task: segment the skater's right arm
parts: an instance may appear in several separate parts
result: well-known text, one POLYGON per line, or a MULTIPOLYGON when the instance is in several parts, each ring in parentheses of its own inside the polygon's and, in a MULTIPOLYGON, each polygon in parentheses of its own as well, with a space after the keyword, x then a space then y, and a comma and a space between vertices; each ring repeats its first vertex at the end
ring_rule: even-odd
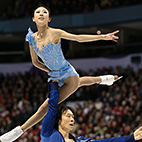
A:
POLYGON ((29 46, 30 50, 30 53, 33 65, 38 68, 46 72, 50 72, 51 70, 45 66, 42 62, 40 62, 37 55, 32 46, 29 46))

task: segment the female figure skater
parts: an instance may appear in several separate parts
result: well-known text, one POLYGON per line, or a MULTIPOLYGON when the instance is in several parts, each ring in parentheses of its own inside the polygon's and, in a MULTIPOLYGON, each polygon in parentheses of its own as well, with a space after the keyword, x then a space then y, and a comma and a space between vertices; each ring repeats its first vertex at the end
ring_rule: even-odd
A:
POLYGON ((33 33, 30 28, 29 31, 27 35, 26 34, 26 39, 29 43, 31 56, 33 65, 42 70, 46 72, 48 72, 49 77, 48 81, 56 79, 58 79, 60 88, 60 95, 59 102, 61 102, 78 89, 79 87, 87 85, 91 85, 97 83, 109 85, 112 85, 114 81, 118 79, 118 76, 109 75, 97 77, 82 77, 80 78, 78 74, 72 66, 64 57, 61 48, 61 38, 74 41, 83 42, 87 42, 99 40, 110 40, 117 41, 118 37, 114 35, 120 31, 116 31, 112 33, 104 35, 76 35, 68 33, 60 29, 57 29, 49 27, 47 23, 51 21, 51 19, 49 16, 49 9, 43 6, 39 6, 34 12, 34 15, 33 20, 36 24, 38 31, 34 33, 33 33), (38 60, 38 56, 42 59, 43 63, 38 60))
MULTIPOLYGON (((38 31, 34 33, 29 29, 29 33, 26 35, 26 39, 29 43, 31 57, 32 59, 32 63, 38 68, 46 72, 47 72, 50 77, 48 81, 57 79, 59 83, 60 88, 59 91, 60 94, 59 103, 66 99, 66 98, 78 89, 79 87, 87 85, 91 85, 97 83, 109 85, 112 85, 118 78, 118 76, 108 75, 101 76, 97 77, 81 77, 80 79, 78 74, 75 70, 70 64, 70 63, 66 61, 61 50, 61 38, 80 42, 87 42, 99 40, 112 40, 116 42, 118 38, 118 37, 114 35, 120 31, 116 31, 112 33, 104 35, 77 35, 71 34, 59 29, 50 28, 47 23, 51 21, 51 20, 49 16, 49 11, 46 7, 42 6, 40 6, 34 11, 34 15, 33 20, 36 23, 38 31), (38 55, 43 61, 43 63, 38 60, 38 55)), ((44 118, 48 110, 45 104, 48 102, 48 98, 34 115, 30 118, 20 127, 20 126, 7 133, 6 134, 7 138, 10 137, 19 137, 22 133, 30 128, 44 118), (14 136, 13 133, 17 133, 14 136)), ((14 138, 9 138, 12 139, 16 139, 14 138)))

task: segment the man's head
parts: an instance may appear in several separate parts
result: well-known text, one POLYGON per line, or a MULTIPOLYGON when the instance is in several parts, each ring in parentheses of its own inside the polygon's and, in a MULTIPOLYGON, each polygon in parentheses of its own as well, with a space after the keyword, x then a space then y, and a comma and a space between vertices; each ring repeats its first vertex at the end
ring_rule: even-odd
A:
POLYGON ((74 110, 70 107, 64 105, 60 105, 58 108, 58 111, 54 127, 55 127, 56 131, 57 130, 61 129, 66 131, 68 132, 72 131, 75 121, 75 114, 74 110))
POLYGON ((51 18, 49 17, 50 15, 50 9, 44 5, 42 4, 40 5, 34 9, 33 14, 33 22, 34 22, 38 25, 42 25, 46 24, 51 21, 51 18))

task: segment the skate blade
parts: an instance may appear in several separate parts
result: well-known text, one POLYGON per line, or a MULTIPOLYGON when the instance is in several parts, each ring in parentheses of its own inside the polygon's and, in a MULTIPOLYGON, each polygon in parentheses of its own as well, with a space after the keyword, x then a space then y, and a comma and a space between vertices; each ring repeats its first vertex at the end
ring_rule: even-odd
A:
POLYGON ((119 78, 113 82, 117 81, 123 77, 124 76, 119 76, 121 77, 117 77, 119 78))

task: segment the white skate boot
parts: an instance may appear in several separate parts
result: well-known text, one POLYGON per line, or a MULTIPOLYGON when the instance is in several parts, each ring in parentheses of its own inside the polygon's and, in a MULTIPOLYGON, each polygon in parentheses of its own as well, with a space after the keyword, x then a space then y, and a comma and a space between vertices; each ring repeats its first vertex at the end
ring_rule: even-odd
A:
POLYGON ((17 127, 10 131, 6 133, 1 136, 0 135, 0 140, 3 142, 12 142, 19 138, 24 132, 23 131, 20 127, 21 126, 17 126, 17 127))
POLYGON ((114 82, 122 78, 123 76, 118 77, 115 81, 115 79, 114 75, 102 75, 104 76, 100 76, 102 81, 100 84, 105 85, 111 86, 114 82))

